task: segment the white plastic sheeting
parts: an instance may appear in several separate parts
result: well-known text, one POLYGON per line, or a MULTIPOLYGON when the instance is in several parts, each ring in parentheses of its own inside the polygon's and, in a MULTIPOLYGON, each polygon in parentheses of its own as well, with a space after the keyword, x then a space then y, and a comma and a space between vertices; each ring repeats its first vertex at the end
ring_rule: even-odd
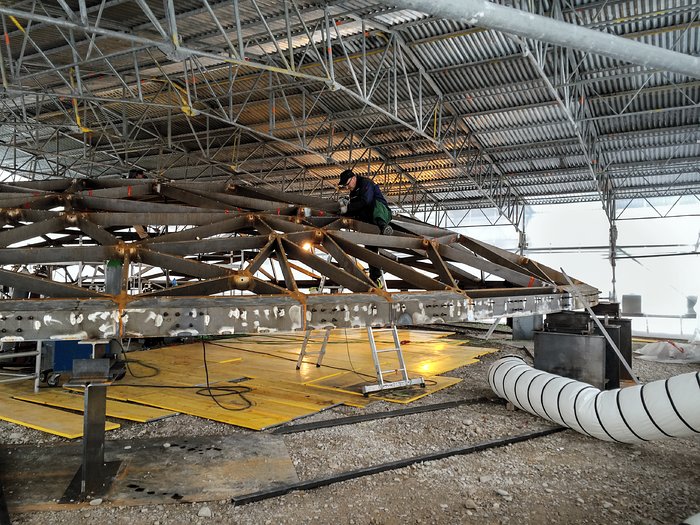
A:
POLYGON ((657 341, 659 342, 650 343, 639 349, 634 351, 635 357, 645 360, 667 363, 700 363, 700 342, 696 343, 682 343, 671 341, 657 341))
POLYGON ((532 368, 517 357, 506 357, 495 362, 489 369, 488 380, 493 391, 500 397, 506 399, 521 409, 577 431, 583 434, 603 440, 625 443, 633 443, 673 437, 686 437, 700 434, 700 371, 683 374, 668 379, 621 389, 602 391, 585 383, 532 368))

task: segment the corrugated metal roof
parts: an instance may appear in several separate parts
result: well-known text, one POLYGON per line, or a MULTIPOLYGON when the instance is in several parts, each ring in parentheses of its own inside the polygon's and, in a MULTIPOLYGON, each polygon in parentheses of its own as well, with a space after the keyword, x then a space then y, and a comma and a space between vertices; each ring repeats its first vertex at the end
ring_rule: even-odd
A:
MULTIPOLYGON (((311 191, 305 179, 294 182, 293 170, 304 170, 330 192, 340 170, 358 163, 358 169, 385 174, 388 195, 405 195, 406 188, 392 185, 415 179, 414 191, 428 191, 456 208, 493 206, 489 193, 497 189, 477 180, 487 172, 506 177, 507 183, 496 190, 528 203, 598 198, 592 171, 605 169, 619 195, 688 192, 694 186, 700 190, 700 78, 654 70, 581 51, 559 58, 554 47, 533 59, 525 55, 521 43, 535 47, 535 42, 409 10, 392 8, 375 0, 311 0, 293 5, 274 0, 240 1, 240 36, 231 2, 210 2, 213 14, 198 0, 174 2, 178 34, 184 50, 176 51, 159 31, 170 31, 162 1, 147 1, 161 28, 155 26, 136 2, 87 2, 88 18, 93 25, 101 8, 100 28, 162 42, 156 46, 126 40, 117 33, 88 39, 82 31, 74 31, 74 49, 67 30, 48 24, 19 19, 31 40, 12 26, 8 34, 11 62, 6 63, 10 89, 4 101, 0 139, 18 144, 12 158, 27 163, 38 148, 67 158, 65 176, 113 175, 132 161, 166 177, 184 178, 202 176, 211 164, 211 176, 220 176, 236 164, 241 178, 253 183, 262 175, 292 191, 311 191), (327 61, 324 10, 327 6, 333 67, 327 61), (239 37, 244 41, 247 61, 237 61, 239 37), (563 60, 573 65, 562 75, 556 74, 563 60), (295 71, 290 75, 283 70, 293 62, 295 71), (289 38, 294 58, 289 58, 289 38)), ((516 8, 562 17, 564 21, 692 55, 700 55, 700 14, 697 3, 689 0, 576 0, 566 3, 515 1, 516 8)), ((59 5, 37 2, 48 16, 68 18, 59 5)), ((41 176, 56 174, 49 162, 34 162, 41 176)))

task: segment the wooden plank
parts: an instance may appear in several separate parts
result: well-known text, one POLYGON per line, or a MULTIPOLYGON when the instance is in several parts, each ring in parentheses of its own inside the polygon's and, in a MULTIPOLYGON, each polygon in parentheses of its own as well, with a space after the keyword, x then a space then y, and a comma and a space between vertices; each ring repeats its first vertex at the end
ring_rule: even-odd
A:
POLYGON ((287 422, 319 411, 320 407, 308 408, 298 407, 261 396, 256 396, 254 392, 244 394, 246 399, 251 402, 253 406, 248 407, 246 401, 242 399, 234 401, 218 398, 223 407, 219 406, 210 396, 196 395, 194 391, 184 390, 169 390, 167 395, 163 395, 163 389, 155 389, 139 388, 135 397, 133 394, 134 387, 108 390, 108 398, 135 402, 168 410, 172 410, 191 415, 255 430, 261 430, 287 422))
MULTIPOLYGON (((0 398, 0 419, 23 426, 71 439, 78 438, 83 435, 83 417, 80 415, 32 403, 16 400, 8 396, 0 398)), ((119 424, 107 421, 105 425, 105 430, 112 430, 120 427, 119 424)))
MULTIPOLYGON (((425 377, 426 387, 414 386, 406 388, 390 390, 375 393, 370 395, 369 398, 375 400, 383 400, 398 403, 406 404, 458 383, 462 380, 457 378, 438 376, 425 377)), ((362 386, 376 383, 376 379, 372 380, 368 378, 364 380, 353 373, 345 373, 320 381, 309 383, 308 386, 321 389, 344 392, 358 396, 362 396, 362 386)), ((399 377, 385 376, 386 381, 399 379, 399 377)))
MULTIPOLYGON (((106 415, 109 417, 145 423, 155 421, 167 417, 173 416, 177 413, 156 408, 113 400, 108 400, 106 404, 106 415)), ((32 403, 82 412, 84 411, 84 396, 56 389, 44 390, 37 393, 28 393, 11 396, 15 399, 32 403)))

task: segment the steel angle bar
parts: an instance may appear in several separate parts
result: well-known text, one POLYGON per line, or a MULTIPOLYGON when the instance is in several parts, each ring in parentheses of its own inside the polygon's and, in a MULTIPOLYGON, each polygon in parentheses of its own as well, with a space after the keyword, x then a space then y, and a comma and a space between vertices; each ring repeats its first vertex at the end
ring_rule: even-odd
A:
POLYGON ((0 247, 5 247, 20 242, 25 241, 51 233, 55 233, 63 230, 66 226, 65 220, 61 217, 54 217, 52 218, 31 224, 17 227, 7 230, 0 231, 0 247))
POLYGON ((275 239, 270 239, 264 247, 263 247, 244 270, 254 276, 262 266, 267 260, 273 252, 275 243, 275 239))
POLYGON ((315 210, 322 210, 336 213, 340 210, 337 203, 327 199, 306 195, 296 193, 277 191, 265 188, 253 187, 238 185, 232 185, 228 187, 232 193, 255 198, 280 201, 309 207, 315 210))
POLYGON ((299 208, 295 206, 290 206, 280 209, 281 208, 273 209, 267 209, 260 211, 261 215, 273 216, 282 217, 298 216, 300 212, 299 208))
POLYGON ((0 185, 0 190, 4 191, 14 191, 30 193, 45 192, 54 192, 67 190, 71 186, 72 181, 64 179, 50 179, 46 180, 26 181, 21 181, 10 183, 4 183, 0 185))
MULTIPOLYGON (((470 286, 474 286, 479 284, 483 284, 480 279, 464 270, 448 262, 444 262, 447 268, 458 284, 454 287, 463 289, 464 287, 458 285, 464 283, 470 286)), ((435 270, 432 264, 418 261, 412 261, 410 262, 400 261, 404 264, 411 264, 409 266, 430 272, 435 273, 435 270)))
MULTIPOLYGON (((235 233, 245 228, 250 228, 254 223, 254 216, 248 214, 234 217, 233 218, 224 213, 215 215, 209 214, 204 215, 211 220, 204 224, 195 221, 185 220, 182 222, 170 224, 182 224, 186 225, 201 224, 200 226, 196 226, 182 231, 165 234, 160 236, 142 241, 141 244, 152 245, 156 245, 161 242, 167 242, 188 241, 204 239, 216 235, 220 235, 226 233, 235 233)), ((136 221, 135 224, 166 224, 168 223, 145 221, 136 221)))
POLYGON ((226 209, 230 209, 231 205, 217 200, 217 199, 196 194, 186 189, 180 188, 174 185, 166 184, 159 184, 158 193, 164 196, 189 205, 201 208, 226 209))
POLYGON ((224 254, 237 251, 259 249, 263 248, 269 240, 268 236, 258 235, 246 235, 242 236, 185 241, 159 242, 148 245, 154 249, 161 253, 173 255, 190 255, 206 253, 220 253, 224 254))
POLYGON ((264 295, 275 295, 286 294, 291 293, 284 288, 275 285, 270 282, 254 277, 253 281, 252 291, 257 294, 264 295))
POLYGON ((396 224, 405 230, 416 235, 420 235, 431 239, 450 235, 454 235, 454 232, 440 227, 427 225, 428 224, 408 219, 409 218, 404 217, 392 219, 392 224, 396 224))
MULTIPOLYGON (((544 283, 551 282, 557 284, 564 284, 560 281, 561 274, 555 270, 542 265, 535 266, 530 263, 528 258, 514 254, 491 245, 488 245, 470 237, 461 236, 457 242, 461 245, 483 258, 505 267, 522 273, 524 271, 531 275, 534 279, 538 279, 544 283)), ((532 286, 537 284, 533 281, 532 286)))
POLYGON ((447 265, 436 248, 435 244, 431 242, 424 242, 425 248, 428 257, 432 263, 434 272, 438 274, 439 280, 445 284, 454 288, 459 288, 447 265))
POLYGON ((130 197, 131 198, 139 198, 154 194, 152 184, 148 183, 149 184, 130 184, 122 186, 116 186, 105 188, 90 188, 76 193, 77 196, 108 198, 113 198, 117 199, 130 197))
MULTIPOLYGON (((180 296, 204 296, 216 294, 238 288, 234 284, 236 276, 227 276, 191 283, 180 284, 152 292, 140 294, 137 297, 180 296)), ((250 282, 252 287, 252 278, 250 282)))
POLYGON ((343 217, 333 217, 328 223, 323 226, 324 230, 330 232, 330 231, 337 232, 344 228, 348 228, 348 219, 343 217))
POLYGON ((18 194, 5 194, 0 200, 0 207, 5 208, 21 207, 35 199, 35 197, 24 194, 16 193, 18 194))
POLYGON ((330 263, 294 244, 286 240, 282 240, 282 244, 287 252, 296 260, 326 276, 338 284, 354 292, 367 292, 372 286, 368 283, 366 279, 361 279, 330 263))
POLYGON ((437 290, 446 289, 447 286, 433 279, 402 264, 382 256, 368 249, 336 237, 333 238, 343 250, 351 256, 356 257, 372 266, 376 267, 399 277, 405 281, 418 288, 428 290, 437 290))
POLYGON ((267 214, 260 214, 260 217, 264 219, 267 224, 275 229, 284 233, 293 233, 310 231, 312 228, 303 224, 300 218, 296 217, 291 217, 285 220, 278 216, 267 214))
POLYGON ((76 223, 81 232, 93 240, 102 245, 117 245, 120 241, 120 239, 112 234, 102 227, 83 217, 77 217, 76 223))
POLYGON ((219 181, 209 180, 206 182, 202 182, 182 180, 183 181, 171 181, 163 184, 185 190, 190 191, 208 192, 217 193, 226 193, 228 185, 225 181, 219 181))
POLYGON ((364 222, 346 217, 341 217, 339 220, 339 227, 345 229, 351 230, 362 233, 366 233, 375 235, 379 233, 379 228, 373 224, 369 224, 364 222))
POLYGON ((114 256, 116 252, 112 247, 98 246, 73 246, 69 247, 47 247, 37 248, 33 247, 17 248, 0 248, 0 264, 6 265, 13 264, 69 264, 73 262, 102 262, 114 256))
POLYGON ((115 212, 81 212, 81 215, 97 225, 107 227, 115 227, 132 226, 135 224, 148 225, 195 226, 199 225, 206 226, 216 223, 222 222, 231 216, 217 210, 206 212, 169 213, 165 212, 156 213, 144 212, 127 213, 115 212))
POLYGON ((203 196, 209 196, 216 201, 227 204, 230 206, 243 208, 249 210, 261 210, 287 208, 294 206, 287 202, 279 201, 274 201, 241 196, 228 193, 214 193, 210 190, 188 189, 192 194, 203 196))
POLYGON ((265 218, 258 214, 254 215, 253 227, 261 234, 266 235, 276 235, 275 230, 266 222, 265 218))
POLYGON ((302 223, 310 226, 314 228, 319 228, 325 230, 333 230, 338 229, 333 225, 337 225, 339 222, 337 217, 328 215, 324 213, 323 215, 307 217, 304 217, 302 223))
POLYGON ((313 244, 320 242, 322 238, 323 234, 322 230, 316 229, 308 229, 304 231, 283 234, 283 236, 286 240, 295 244, 302 247, 305 243, 313 244))
MULTIPOLYGON (((119 212, 137 212, 142 211, 144 206, 142 202, 126 200, 118 200, 110 198, 92 197, 91 196, 76 196, 71 199, 71 203, 78 208, 119 212)), ((154 213, 180 213, 182 214, 202 211, 202 209, 193 209, 192 207, 179 204, 160 203, 152 202, 147 205, 154 213)))
POLYGON ((81 297, 85 298, 92 297, 105 297, 105 295, 82 287, 55 282, 48 279, 19 272, 16 272, 0 269, 0 284, 5 286, 38 294, 48 297, 64 298, 71 297, 81 297))
POLYGON ((141 261, 152 266, 156 266, 168 269, 189 276, 203 278, 212 278, 235 275, 234 271, 215 265, 207 264, 196 261, 162 253, 142 247, 138 249, 136 256, 141 261))
POLYGON ((330 234, 336 238, 342 239, 356 244, 381 246, 383 248, 410 249, 424 249, 423 240, 419 238, 395 235, 391 236, 384 236, 374 233, 363 233, 351 231, 334 231, 330 234))
POLYGON ((288 260, 286 252, 281 239, 278 236, 275 241, 275 247, 276 257, 281 269, 285 284, 287 289, 294 292, 299 291, 288 260))
POLYGON ((356 261, 345 252, 333 239, 330 235, 325 234, 323 238, 322 245, 324 250, 337 261, 337 263, 344 271, 353 275, 357 278, 365 282, 369 287, 373 287, 374 285, 363 271, 357 266, 356 261))
POLYGON ((506 266, 493 262, 488 259, 477 256, 466 250, 444 245, 440 245, 438 251, 445 260, 464 264, 468 266, 497 276, 505 280, 521 286, 541 286, 544 284, 541 280, 533 278, 531 275, 513 269, 510 265, 506 266))

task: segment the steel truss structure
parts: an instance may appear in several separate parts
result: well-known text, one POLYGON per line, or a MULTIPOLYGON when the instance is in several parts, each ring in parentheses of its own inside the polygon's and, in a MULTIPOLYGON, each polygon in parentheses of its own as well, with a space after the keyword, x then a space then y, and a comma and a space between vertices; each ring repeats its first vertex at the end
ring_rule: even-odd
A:
MULTIPOLYGON (((55 339, 105 340, 132 337, 223 335, 239 333, 320 328, 426 324, 545 313, 581 307, 562 273, 476 240, 401 215, 394 220, 395 235, 381 236, 377 227, 337 215, 338 204, 334 201, 218 182, 156 182, 145 180, 114 180, 64 179, 7 184, 1 186, 0 281, 5 297, 0 303, 0 342, 55 339), (364 273, 369 264, 384 271, 385 288, 381 288, 364 273)), ((598 290, 578 281, 575 285, 591 305, 597 303, 598 290)))
POLYGON ((0 6, 5 41, 0 46, 3 89, 0 99, 0 167, 9 180, 55 178, 116 178, 135 165, 161 180, 220 181, 320 197, 332 195, 339 170, 352 167, 377 179, 395 209, 447 227, 460 226, 446 211, 494 208, 521 233, 525 205, 600 200, 614 230, 617 203, 657 197, 695 198, 700 192, 700 130, 700 83, 692 61, 700 52, 700 8, 690 0, 615 1, 577 0, 518 1, 503 17, 512 20, 525 13, 605 34, 620 44, 647 44, 651 64, 667 56, 670 73, 656 66, 623 62, 582 40, 567 47, 548 43, 548 37, 515 36, 479 24, 479 18, 448 20, 404 7, 428 2, 349 1, 174 0, 26 0, 0 6))

